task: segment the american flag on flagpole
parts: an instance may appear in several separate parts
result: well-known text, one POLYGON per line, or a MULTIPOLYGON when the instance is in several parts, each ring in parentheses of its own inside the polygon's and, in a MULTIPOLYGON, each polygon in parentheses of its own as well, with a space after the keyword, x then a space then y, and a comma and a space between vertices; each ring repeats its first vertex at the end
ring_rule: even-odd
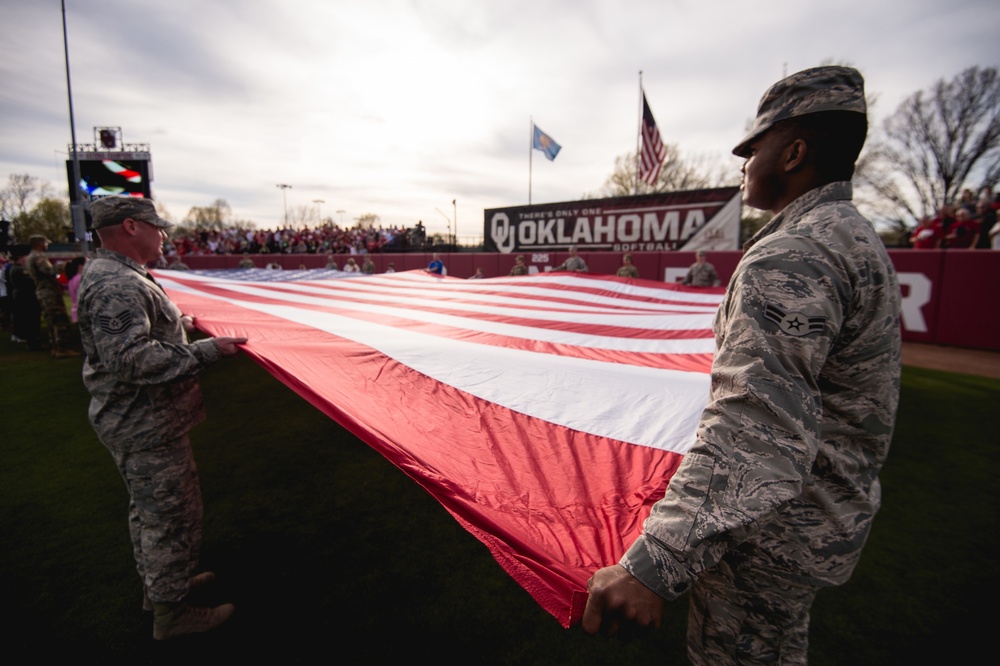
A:
POLYGON ((566 628, 579 620, 586 598, 586 582, 595 569, 616 562, 639 533, 643 522, 691 443, 709 392, 709 374, 714 346, 711 323, 723 290, 695 290, 657 282, 602 276, 553 274, 468 281, 416 271, 357 277, 334 271, 246 271, 156 271, 156 277, 183 312, 194 315, 200 328, 211 335, 247 336, 246 352, 276 377, 382 454, 435 497, 461 525, 487 546, 498 563, 566 628))
POLYGON ((643 105, 643 112, 641 132, 642 139, 639 162, 639 178, 650 185, 655 185, 663 163, 666 156, 666 148, 662 141, 654 118, 643 91, 642 95, 643 105))

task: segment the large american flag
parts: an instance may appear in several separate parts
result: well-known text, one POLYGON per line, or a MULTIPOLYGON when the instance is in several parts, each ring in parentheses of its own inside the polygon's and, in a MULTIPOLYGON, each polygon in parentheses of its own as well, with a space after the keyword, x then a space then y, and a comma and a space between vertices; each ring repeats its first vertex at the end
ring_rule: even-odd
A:
POLYGON ((158 271, 155 275, 184 313, 195 315, 199 327, 211 335, 247 336, 245 351, 272 374, 389 459, 436 498, 547 611, 568 627, 579 619, 586 597, 586 582, 595 569, 616 562, 641 531, 642 524, 691 442, 709 391, 709 374, 714 346, 711 323, 723 290, 696 290, 652 281, 560 273, 466 281, 417 271, 371 276, 353 276, 335 271, 244 270, 196 272, 158 271))
POLYGON ((643 91, 642 95, 643 105, 643 113, 641 131, 641 147, 639 161, 639 178, 651 185, 655 185, 657 180, 664 160, 666 156, 666 148, 662 141, 653 115, 643 91))

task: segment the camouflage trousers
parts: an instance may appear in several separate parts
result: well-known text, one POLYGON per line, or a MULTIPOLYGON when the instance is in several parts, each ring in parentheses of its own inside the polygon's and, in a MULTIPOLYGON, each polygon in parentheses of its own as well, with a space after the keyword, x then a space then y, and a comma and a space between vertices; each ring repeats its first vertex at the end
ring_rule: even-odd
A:
POLYGON ((817 591, 815 587, 797 585, 762 572, 754 566, 753 559, 738 555, 734 557, 727 556, 717 567, 700 573, 690 595, 687 643, 689 658, 693 664, 716 666, 730 664, 750 665, 771 664, 784 666, 806 664, 808 655, 809 612, 817 591))
POLYGON ((109 447, 129 492, 129 527, 137 569, 149 598, 156 603, 169 603, 181 601, 188 595, 190 580, 197 566, 201 546, 203 507, 198 476, 188 435, 150 450, 120 453, 109 447))
POLYGON ((53 351, 64 351, 70 349, 72 341, 70 320, 67 313, 62 293, 47 289, 38 289, 36 295, 43 315, 48 325, 50 344, 53 351))

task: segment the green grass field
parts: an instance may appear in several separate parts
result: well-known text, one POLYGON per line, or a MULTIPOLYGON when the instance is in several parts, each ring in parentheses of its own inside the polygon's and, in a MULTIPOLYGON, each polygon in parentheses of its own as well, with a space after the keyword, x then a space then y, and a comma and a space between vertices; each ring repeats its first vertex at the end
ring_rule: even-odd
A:
MULTIPOLYGON (((81 359, 52 360, 46 352, 27 352, 0 333, 3 429, 0 474, 0 583, 8 619, 1 624, 7 664, 36 663, 50 657, 86 664, 202 663, 210 659, 272 663, 388 663, 421 660, 483 664, 684 664, 685 601, 669 604, 664 626, 647 639, 632 641, 586 637, 578 628, 565 630, 502 571, 486 550, 413 481, 245 357, 227 360, 202 375, 209 420, 192 432, 206 506, 203 565, 219 574, 203 601, 234 601, 238 612, 228 624, 213 633, 160 644, 151 641, 151 619, 140 612, 141 590, 133 565, 126 524, 126 491, 109 457, 86 422, 88 398, 80 379, 81 359)), ((997 593, 998 485, 994 478, 1000 463, 1000 443, 993 417, 1000 395, 1000 381, 906 367, 896 438, 883 476, 884 505, 856 575, 846 586, 821 592, 813 609, 811 664, 977 664, 989 646, 990 600, 997 593)))

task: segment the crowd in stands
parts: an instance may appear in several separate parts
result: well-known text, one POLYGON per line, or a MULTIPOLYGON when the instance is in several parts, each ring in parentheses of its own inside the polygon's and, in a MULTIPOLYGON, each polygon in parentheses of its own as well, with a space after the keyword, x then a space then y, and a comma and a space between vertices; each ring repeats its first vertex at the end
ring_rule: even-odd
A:
POLYGON ((426 230, 420 222, 412 228, 392 228, 372 227, 357 225, 347 230, 331 222, 315 228, 283 228, 262 230, 238 227, 222 229, 194 231, 180 228, 173 232, 165 248, 168 260, 182 257, 227 254, 358 254, 397 252, 424 249, 427 243, 426 230))
MULTIPOLYGON (((329 222, 319 227, 285 228, 261 230, 241 227, 207 230, 191 230, 181 227, 174 231, 165 247, 166 262, 171 264, 189 256, 237 254, 265 255, 292 254, 345 254, 354 255, 428 250, 428 240, 425 228, 419 221, 413 228, 388 228, 357 225, 348 229, 329 222)), ((965 189, 954 203, 942 206, 935 217, 925 216, 909 236, 910 245, 916 249, 1000 249, 1000 225, 996 222, 1000 203, 991 188, 984 188, 978 196, 970 189, 965 189)))
POLYGON ((977 197, 971 189, 965 189, 955 203, 943 205, 935 217, 924 216, 910 236, 910 243, 914 249, 1000 249, 1000 225, 997 221, 997 212, 1000 207, 1000 203, 990 188, 984 188, 977 197))

